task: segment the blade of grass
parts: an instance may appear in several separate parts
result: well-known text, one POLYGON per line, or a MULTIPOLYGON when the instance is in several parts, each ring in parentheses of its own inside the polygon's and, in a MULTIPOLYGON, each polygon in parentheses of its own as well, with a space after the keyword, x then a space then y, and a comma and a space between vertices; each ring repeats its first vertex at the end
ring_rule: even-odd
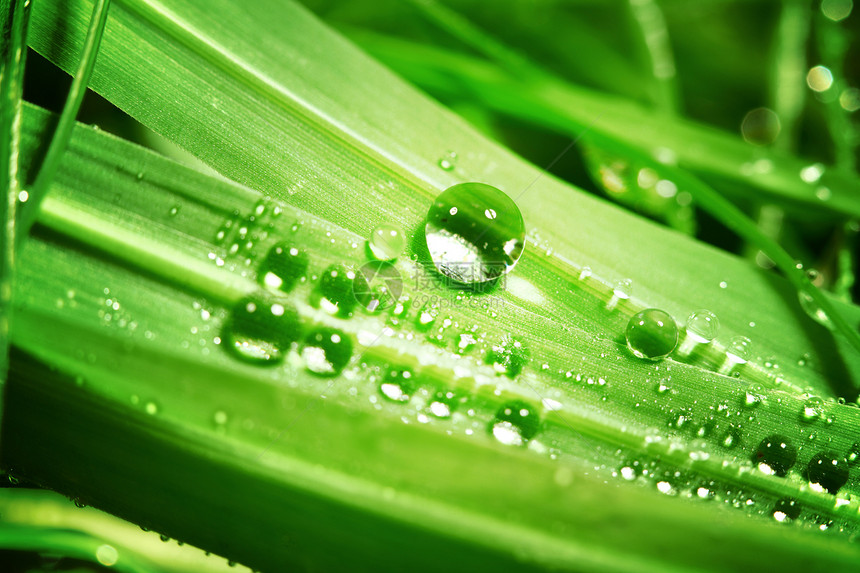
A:
POLYGON ((27 236, 38 214, 39 205, 47 194, 63 154, 68 144, 78 111, 82 103, 94 66, 107 18, 110 0, 97 0, 94 5, 92 16, 80 60, 80 64, 73 80, 52 140, 41 167, 32 184, 28 186, 29 200, 22 204, 20 219, 18 223, 17 240, 20 241, 27 236))
MULTIPOLYGON (((297 306, 306 325, 330 324, 361 346, 346 375, 333 384, 306 371, 297 355, 275 369, 239 363, 218 341, 229 318, 230 301, 241 296, 200 284, 257 284, 241 252, 218 263, 218 229, 237 212, 253 214, 260 254, 271 244, 290 239, 309 251, 312 277, 332 261, 357 261, 362 237, 235 184, 202 175, 97 131, 80 128, 71 144, 44 212, 90 214, 86 227, 44 229, 24 245, 18 296, 21 320, 15 324, 16 376, 10 389, 3 466, 90 503, 262 569, 290 566, 337 569, 332 541, 352 556, 354 571, 377 570, 381 554, 392 569, 439 570, 433 555, 445 550, 451 563, 477 570, 700 570, 766 566, 847 567, 857 559, 857 547, 813 529, 779 527, 768 514, 774 500, 789 494, 814 513, 830 516, 850 535, 858 518, 853 482, 845 489, 846 503, 807 488, 797 474, 785 480, 748 469, 759 439, 776 431, 797 442, 803 462, 818 450, 796 419, 806 397, 763 390, 684 364, 655 365, 634 359, 618 345, 562 324, 515 297, 516 288, 481 298, 507 301, 495 319, 478 305, 464 304, 449 311, 456 324, 483 323, 488 341, 506 331, 528 335, 534 358, 515 381, 499 377, 472 352, 452 358, 406 317, 370 346, 363 332, 379 332, 387 318, 363 313, 348 320, 336 319, 306 305, 311 279, 283 299, 297 306), (420 422, 426 404, 389 402, 379 390, 379 376, 390 369, 408 368, 422 387, 465 393, 475 414, 420 422), (536 401, 536 393, 562 405, 539 405, 544 421, 540 442, 558 450, 554 460, 536 444, 524 450, 499 445, 484 424, 506 399, 536 401), (636 460, 669 484, 678 473, 753 512, 727 512, 717 503, 671 498, 612 476, 625 460, 636 460), (111 223, 141 237, 141 252, 101 241, 103 227, 111 223), (691 422, 716 424, 705 438, 664 422, 682 412, 691 422), (717 446, 736 419, 743 419, 743 442, 717 446), (140 256, 144 250, 166 251, 176 264, 140 256), (563 364, 584 377, 580 384, 556 370, 563 364), (654 392, 657 378, 676 392, 654 392), (763 401, 743 407, 750 391, 763 401), (206 274, 212 280, 188 281, 188 275, 206 274), (198 260, 210 260, 209 270, 198 270, 198 260)), ((834 422, 815 426, 821 441, 839 452, 850 448, 860 416, 858 409, 836 404, 821 407, 834 422)), ((539 252, 526 252, 524 274, 547 293, 583 291, 564 269, 539 275, 539 252)), ((48 118, 29 107, 31 149, 47 131, 48 118)), ((407 256, 399 263, 403 276, 412 276, 414 262, 407 256)), ((600 300, 596 308, 581 311, 608 317, 600 300)), ((407 294, 421 293, 407 280, 407 294)), ((711 263, 724 256, 711 251, 711 263)))
MULTIPOLYGON (((3 228, 0 232, 0 391, 5 384, 8 367, 9 334, 12 317, 11 299, 14 286, 15 258, 15 214, 21 188, 19 174, 19 147, 22 106, 23 72, 27 47, 27 35, 30 13, 30 0, 12 0, 0 3, 0 38, 3 42, 0 51, 3 66, 0 72, 0 163, 0 224, 3 228)), ((2 423, 3 409, 0 403, 0 423, 2 423)))
POLYGON ((639 36, 644 49, 642 51, 647 59, 654 85, 654 98, 657 108, 668 114, 676 114, 680 106, 680 91, 676 80, 677 74, 665 18, 659 4, 654 0, 628 0, 628 6, 632 16, 638 28, 639 36))
MULTIPOLYGON (((816 392, 830 396, 829 384, 841 384, 840 391, 849 396, 860 360, 852 354, 841 356, 836 348, 808 331, 810 321, 782 301, 786 293, 775 294, 773 280, 725 256, 719 264, 707 263, 714 251, 650 225, 547 177, 474 133, 461 121, 406 86, 330 32, 299 7, 277 5, 284 17, 270 24, 272 7, 257 3, 250 11, 219 3, 217 20, 212 18, 213 8, 189 2, 173 11, 156 2, 132 1, 114 6, 93 80, 94 87, 139 119, 189 149, 229 176, 364 236, 381 221, 394 221, 410 231, 420 227, 431 198, 442 188, 463 180, 484 180, 515 196, 528 187, 528 199, 519 202, 525 218, 534 230, 533 245, 547 244, 553 254, 522 269, 527 278, 562 269, 576 277, 588 265, 605 294, 619 278, 632 278, 637 288, 636 298, 683 318, 696 308, 711 308, 721 319, 723 344, 734 335, 746 335, 756 342, 755 365, 774 355, 804 355, 814 347, 822 373, 812 374, 795 359, 785 360, 778 376, 761 374, 770 379, 809 380, 816 392), (453 148, 464 158, 453 173, 438 168, 438 159, 453 148), (746 302, 731 296, 719 283, 727 282, 749 294, 746 302), (307 69, 283 65, 284 60, 304 62, 307 69), (247 38, 257 37, 265 56, 247 38), (636 236, 636 241, 618 241, 623 236, 636 236), (185 89, 168 96, 177 84, 185 89), (368 110, 354 112, 361 101, 368 110), (696 281, 677 279, 696 276, 696 281)), ((67 67, 86 27, 85 2, 58 21, 58 11, 36 11, 35 45, 53 60, 67 67)), ((576 300, 551 300, 534 311, 551 314, 561 323, 592 329, 602 337, 617 337, 620 326, 589 318, 576 300)), ((513 105, 517 90, 493 92, 513 105)), ((534 107, 545 121, 548 115, 543 107, 534 107)))

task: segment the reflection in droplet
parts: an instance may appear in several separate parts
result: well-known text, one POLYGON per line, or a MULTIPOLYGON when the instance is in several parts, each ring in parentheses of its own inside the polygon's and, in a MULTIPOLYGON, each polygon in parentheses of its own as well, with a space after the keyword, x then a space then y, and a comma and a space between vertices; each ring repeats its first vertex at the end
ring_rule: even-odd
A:
POLYGON ((508 272, 515 266, 521 255, 525 244, 525 226, 519 209, 512 199, 494 187, 480 183, 463 183, 452 186, 438 196, 429 210, 425 227, 425 234, 428 250, 436 268, 442 274, 459 284, 476 284, 493 280, 508 272))

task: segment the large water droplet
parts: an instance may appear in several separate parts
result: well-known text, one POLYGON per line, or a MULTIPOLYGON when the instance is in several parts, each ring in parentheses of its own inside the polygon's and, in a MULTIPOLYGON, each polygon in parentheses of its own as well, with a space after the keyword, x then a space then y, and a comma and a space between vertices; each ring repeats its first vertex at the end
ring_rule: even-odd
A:
POLYGON ((785 477, 789 469, 796 463, 797 455, 797 450, 789 441, 786 437, 778 435, 771 435, 762 440, 752 458, 753 463, 758 465, 759 469, 765 473, 775 475, 781 477, 785 477))
POLYGON ((537 434, 540 428, 540 417, 529 404, 521 401, 513 401, 506 404, 499 409, 491 425, 491 432, 497 440, 507 445, 522 445, 537 434))
POLYGON ((346 334, 339 330, 331 328, 318 328, 308 333, 304 340, 301 354, 307 369, 313 373, 322 376, 334 376, 340 373, 349 361, 352 355, 352 342, 346 334))
POLYGON ((367 293, 369 289, 364 276, 348 266, 341 264, 336 264, 328 267, 322 274, 320 279, 319 290, 321 296, 320 305, 327 313, 348 316, 359 302, 356 293, 367 293))
POLYGON ((425 230, 427 246, 435 266, 440 273, 460 284, 477 284, 493 280, 508 272, 515 266, 523 251, 525 238, 525 226, 519 209, 512 199, 494 187, 481 183, 463 183, 452 186, 438 196, 429 210, 425 230))
POLYGON ((383 223, 372 230, 368 243, 368 247, 372 255, 377 259, 383 261, 387 261, 395 259, 400 255, 405 247, 406 241, 402 231, 398 226, 391 223, 383 223))
POLYGON ((807 478, 811 484, 816 484, 828 492, 834 494, 847 483, 849 476, 849 467, 847 461, 836 454, 831 452, 821 452, 813 457, 810 461, 807 467, 807 478))
POLYGON ((498 374, 504 374, 511 378, 515 377, 527 363, 530 357, 530 353, 524 341, 520 339, 512 337, 506 337, 499 344, 493 345, 486 358, 486 362, 492 365, 498 374))
POLYGON ((626 330, 626 338, 628 347, 634 355, 640 358, 652 360, 658 360, 670 354, 676 347, 678 340, 678 330, 674 319, 667 313, 659 309, 646 309, 634 315, 628 323, 626 330))
POLYGON ((227 348, 240 358, 251 362, 275 364, 283 359, 290 346, 299 337, 299 321, 297 312, 288 302, 264 295, 247 297, 235 305, 231 315, 222 332, 222 338, 227 348))
POLYGON ((258 280, 260 284, 268 288, 285 292, 289 292, 295 287, 296 283, 306 275, 309 262, 309 257, 305 251, 286 243, 280 243, 271 248, 262 262, 258 270, 258 280))

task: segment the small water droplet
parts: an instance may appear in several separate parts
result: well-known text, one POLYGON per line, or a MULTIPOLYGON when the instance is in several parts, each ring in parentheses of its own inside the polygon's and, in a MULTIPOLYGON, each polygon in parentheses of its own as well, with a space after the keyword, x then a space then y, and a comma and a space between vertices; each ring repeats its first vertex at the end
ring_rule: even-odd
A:
POLYGON ((678 330, 674 319, 667 313, 659 309, 646 309, 634 315, 627 324, 626 333, 627 344, 632 353, 639 358, 654 360, 658 360, 670 354, 676 347, 678 340, 678 330))
POLYGON ((387 399, 397 402, 408 402, 415 386, 411 370, 391 370, 383 380, 380 385, 380 391, 387 399))
POLYGON ((158 413, 158 405, 153 402, 149 402, 145 405, 144 409, 146 413, 150 415, 154 415, 158 413))
POLYGON ((180 207, 178 206, 172 206, 169 211, 169 215, 172 217, 177 215, 179 211, 180 207))
POLYGON ((402 231, 397 225, 390 223, 382 223, 372 230, 368 244, 369 249, 374 257, 379 260, 384 261, 394 260, 401 254, 405 247, 406 243, 406 239, 402 231))
POLYGON ((746 363, 750 356, 750 350, 751 342, 749 338, 742 336, 735 336, 730 340, 726 350, 726 356, 719 370, 720 374, 729 374, 735 367, 746 363))
POLYGON ((697 343, 702 344, 712 341, 716 336, 719 329, 719 321, 716 315, 712 312, 705 309, 692 312, 686 321, 686 330, 688 335, 697 343))
POLYGON ((305 362, 305 366, 310 372, 322 376, 334 376, 340 373, 349 361, 352 355, 352 342, 346 334, 339 330, 331 328, 318 328, 308 333, 304 340, 301 355, 305 362))
POLYGON ((823 410, 824 404, 823 400, 819 397, 815 396, 811 396, 806 400, 802 406, 800 414, 800 420, 806 423, 810 423, 820 418, 823 410))
POLYGON ((261 295, 245 298, 235 305, 228 321, 224 326, 221 337, 230 351, 239 358, 253 363, 274 365, 282 360, 292 344, 299 337, 299 321, 297 311, 287 302, 261 293, 261 295))
POLYGON ((480 183, 463 183, 452 186, 438 196, 429 210, 425 227, 425 234, 428 250, 436 268, 440 273, 457 283, 469 285, 494 280, 513 269, 522 254, 525 243, 525 226, 519 209, 512 199, 494 187, 480 183))
POLYGON ((798 300, 805 313, 818 323, 830 330, 834 330, 835 326, 828 315, 826 313, 814 300, 807 292, 800 290, 798 292, 798 300))
POLYGON ((219 410, 214 413, 213 420, 217 427, 222 427, 226 424, 228 420, 228 416, 226 412, 221 410, 219 410))
POLYGON ((530 353, 524 341, 518 338, 510 337, 506 337, 498 344, 492 346, 486 357, 486 363, 492 365, 496 372, 512 378, 518 375, 529 359, 530 353))
POLYGON ((835 494, 847 483, 849 476, 849 469, 847 461, 836 454, 831 452, 821 452, 813 457, 810 461, 807 467, 807 477, 810 483, 818 485, 831 494, 835 494))
POLYGON ((610 311, 616 308, 619 302, 627 300, 631 297, 633 290, 633 280, 626 278, 618 281, 613 288, 612 295, 605 308, 610 311))
POLYGON ((445 171, 451 171, 455 168, 458 157, 457 153, 453 151, 448 151, 445 155, 438 160, 438 166, 445 171))
POLYGON ((506 404, 499 409, 491 425, 490 430, 493 436, 500 442, 507 445, 522 445, 536 435, 540 428, 540 419, 536 411, 527 403, 520 401, 513 401, 506 404))
POLYGON ((793 467, 797 459, 797 450, 786 437, 778 435, 770 435, 762 440, 753 456, 752 461, 762 472, 781 477, 785 477, 789 469, 793 467))
POLYGON ((854 466, 860 463, 860 443, 854 443, 851 447, 847 456, 846 457, 847 462, 849 465, 854 466))
POLYGON ((794 499, 786 497, 777 501, 772 511, 772 515, 776 521, 782 522, 788 520, 793 520, 798 518, 801 512, 801 505, 794 499))
POLYGON ((170 537, 164 534, 160 534, 159 537, 162 542, 168 542, 170 541, 170 537))
POLYGON ((296 283, 306 275, 309 263, 309 258, 306 252, 298 247, 287 243, 279 243, 270 248, 265 258, 260 265, 258 271, 258 281, 261 285, 273 290, 280 290, 284 292, 289 292, 295 287, 296 283))

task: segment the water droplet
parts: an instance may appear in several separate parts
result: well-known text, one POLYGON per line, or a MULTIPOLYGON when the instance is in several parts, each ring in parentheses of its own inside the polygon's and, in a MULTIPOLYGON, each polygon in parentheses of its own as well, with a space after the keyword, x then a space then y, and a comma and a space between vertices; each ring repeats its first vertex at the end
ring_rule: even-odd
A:
POLYGON ((271 247, 258 270, 258 280, 260 284, 271 289, 289 292, 294 288, 297 282, 305 276, 308 268, 309 258, 304 250, 286 243, 280 243, 271 247))
POLYGON ((365 293, 370 290, 363 275, 342 264, 330 265, 323 273, 320 280, 319 289, 321 295, 320 306, 329 313, 344 316, 348 316, 359 302, 355 292, 365 293))
POLYGON ((800 420, 806 423, 810 423, 820 418, 823 410, 824 404, 823 400, 819 397, 815 396, 811 396, 803 404, 800 414, 800 420))
POLYGON ((537 413, 529 404, 521 401, 513 401, 506 404, 499 409, 491 425, 490 431, 496 439, 505 445, 522 445, 536 435, 540 428, 540 419, 537 413))
POLYGON ((847 461, 836 454, 831 452, 821 452, 813 457, 810 461, 807 467, 807 478, 811 484, 817 484, 829 493, 834 494, 847 483, 849 476, 849 469, 847 461))
POLYGON ((620 301, 628 300, 632 294, 633 288, 633 281, 628 278, 617 281, 612 292, 612 296, 606 305, 606 310, 614 310, 620 301))
POLYGON ((153 402, 149 402, 145 405, 144 409, 146 413, 150 415, 154 415, 158 413, 158 405, 153 402))
POLYGON ((405 247, 406 241, 402 231, 398 226, 391 223, 383 223, 372 230, 368 244, 368 246, 373 256, 377 259, 383 261, 394 260, 401 254, 405 247))
POLYGON ((457 153, 453 151, 448 151, 445 155, 438 160, 438 166, 445 171, 451 171, 455 168, 458 157, 457 153))
MULTIPOLYGON (((828 90, 833 84, 833 76, 830 69, 822 65, 818 65, 811 68, 807 74, 806 80, 809 87, 816 92, 823 92, 828 90)), ((809 182, 806 178, 805 181, 809 182)))
POLYGON ((762 440, 753 456, 752 461, 763 472, 781 477, 785 477, 789 469, 793 467, 796 462, 797 456, 797 450, 786 437, 778 435, 770 435, 762 440))
POLYGON ((834 330, 835 326, 828 315, 825 312, 806 291, 798 290, 798 300, 805 313, 818 323, 830 330, 834 330))
POLYGON ((506 375, 511 378, 517 376, 529 360, 530 353, 524 341, 518 338, 510 337, 506 337, 498 344, 492 346, 486 357, 487 364, 491 364, 497 373, 506 375))
POLYGON ((178 214, 180 207, 178 206, 173 206, 169 211, 169 215, 171 216, 175 216, 178 214))
POLYGON ((720 374, 729 374, 735 367, 746 363, 750 356, 750 350, 751 342, 749 338, 742 336, 735 336, 730 340, 726 350, 726 356, 719 370, 720 374))
POLYGON ((164 534, 160 534, 159 537, 162 542, 168 542, 170 541, 170 537, 164 534))
POLYGON ((686 321, 686 329, 688 336, 692 338, 696 343, 702 344, 710 342, 716 337, 719 327, 719 321, 716 315, 712 312, 705 309, 692 312, 686 321))
POLYGON ((228 416, 226 412, 219 410, 214 413, 213 420, 217 427, 222 427, 226 424, 228 420, 228 416))
POLYGON ((772 513, 775 520, 781 522, 788 520, 793 520, 798 518, 801 512, 801 505, 794 499, 786 497, 778 500, 774 506, 772 513))
POLYGON ((409 401, 415 385, 412 376, 412 372, 408 370, 390 370, 380 385, 380 391, 387 399, 397 402, 407 402, 409 401))
POLYGON ((781 123, 778 115, 773 111, 767 108, 762 107, 751 110, 744 117, 741 126, 742 137, 749 143, 756 145, 766 145, 775 141, 781 130, 781 123))
POLYGON ((435 266, 440 273, 458 283, 465 284, 477 284, 493 280, 508 272, 515 266, 521 255, 525 244, 525 226, 519 209, 512 199, 494 187, 480 183, 463 183, 452 186, 438 196, 429 210, 425 230, 427 246, 435 266))
POLYGON ((678 341, 678 330, 674 319, 667 313, 659 309, 646 309, 634 315, 627 324, 626 333, 627 344, 632 353, 639 358, 657 360, 665 357, 675 349, 678 341))
POLYGON ((283 359, 290 346, 299 337, 299 320, 296 310, 287 302, 261 293, 262 295, 245 298, 234 306, 231 315, 222 332, 222 338, 227 348, 239 358, 250 362, 264 364, 276 364, 283 359))
POLYGON ((734 427, 730 427, 723 433, 721 443, 725 448, 732 449, 739 446, 742 440, 742 435, 739 429, 734 427))
POLYGON ((305 362, 306 368, 313 373, 322 376, 334 376, 340 373, 349 361, 352 355, 352 343, 349 337, 341 331, 333 328, 318 328, 308 333, 304 340, 301 355, 305 362))

